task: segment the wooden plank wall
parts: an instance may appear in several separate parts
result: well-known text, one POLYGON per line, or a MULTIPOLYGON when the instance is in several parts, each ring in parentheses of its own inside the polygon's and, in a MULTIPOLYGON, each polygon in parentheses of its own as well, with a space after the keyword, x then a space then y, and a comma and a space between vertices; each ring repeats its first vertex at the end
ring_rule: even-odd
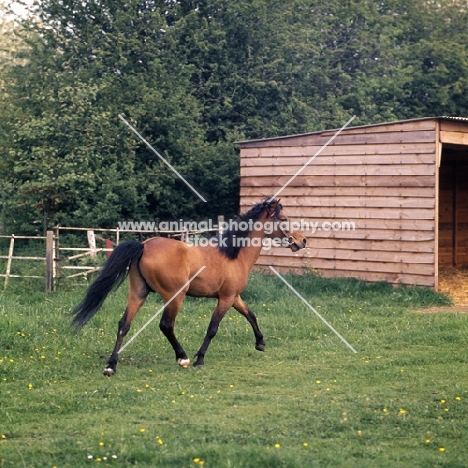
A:
MULTIPOLYGON (((344 130, 280 195, 285 211, 294 221, 323 222, 355 222, 355 230, 331 230, 303 231, 308 240, 308 248, 298 253, 282 248, 263 250, 257 265, 299 270, 306 266, 316 270, 325 276, 345 276, 362 278, 369 281, 385 280, 395 284, 415 284, 435 286, 435 240, 436 120, 425 120, 344 130)), ((283 138, 241 143, 241 210, 245 211, 264 196, 271 196, 285 184, 333 135, 333 131, 283 138)))

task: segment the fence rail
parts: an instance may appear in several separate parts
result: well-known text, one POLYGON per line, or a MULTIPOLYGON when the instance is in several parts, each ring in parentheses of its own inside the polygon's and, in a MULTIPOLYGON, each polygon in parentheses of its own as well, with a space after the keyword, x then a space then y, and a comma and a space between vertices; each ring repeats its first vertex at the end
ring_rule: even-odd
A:
MULTIPOLYGON (((202 234, 208 232, 219 232, 219 228, 189 231, 165 231, 142 230, 91 228, 63 227, 57 225, 53 231, 47 231, 46 236, 0 235, 0 239, 10 239, 7 255, 0 255, 0 259, 7 260, 5 273, 0 273, 0 277, 4 278, 4 289, 6 291, 10 278, 29 278, 44 279, 46 292, 53 291, 59 280, 86 276, 101 269, 99 265, 73 265, 68 262, 88 257, 95 258, 98 252, 106 252, 109 256, 114 247, 120 244, 121 234, 125 233, 162 235, 181 239, 181 241, 188 241, 190 235, 202 234), (28 256, 14 255, 15 243, 17 239, 34 240, 45 242, 45 256, 28 256), (45 263, 44 275, 20 275, 11 273, 13 261, 40 261, 45 263), (60 246, 61 233, 67 232, 87 232, 88 247, 76 247, 60 246), (106 243, 104 247, 97 247, 96 240, 106 243), (66 252, 78 252, 70 256, 63 254, 66 252), (100 234, 106 233, 109 237, 103 238, 100 234), (77 272, 68 275, 73 269, 77 272)), ((224 220, 224 216, 218 216, 218 227, 224 220)))

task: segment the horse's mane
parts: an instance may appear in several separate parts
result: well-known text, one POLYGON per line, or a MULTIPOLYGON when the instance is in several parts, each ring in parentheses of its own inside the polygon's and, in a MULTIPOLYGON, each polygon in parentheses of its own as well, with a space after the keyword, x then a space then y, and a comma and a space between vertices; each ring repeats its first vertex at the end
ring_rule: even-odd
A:
POLYGON ((265 200, 253 206, 250 210, 243 214, 240 214, 231 224, 233 225, 220 236, 221 242, 219 242, 218 248, 220 252, 230 259, 236 259, 241 249, 244 244, 238 239, 246 239, 251 231, 250 229, 239 229, 239 223, 243 222, 243 221, 248 223, 250 219, 254 222, 259 218, 265 208, 278 201, 267 197, 265 200), (234 243, 234 239, 236 239, 236 243, 234 243))

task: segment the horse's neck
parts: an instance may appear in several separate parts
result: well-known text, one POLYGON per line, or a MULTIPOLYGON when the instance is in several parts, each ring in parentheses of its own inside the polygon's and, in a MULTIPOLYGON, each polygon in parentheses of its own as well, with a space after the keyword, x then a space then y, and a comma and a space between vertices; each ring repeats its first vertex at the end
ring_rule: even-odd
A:
MULTIPOLYGON (((260 254, 262 248, 261 246, 261 242, 264 236, 260 240, 260 246, 257 246, 257 242, 254 242, 254 245, 250 244, 244 247, 240 250, 238 258, 240 258, 245 263, 249 270, 253 267, 257 260, 260 254)), ((249 240, 252 241, 253 237, 249 236, 249 240)), ((253 236, 256 237, 258 236, 253 236)))
MULTIPOLYGON (((262 249, 263 240, 265 237, 264 231, 256 231, 254 230, 249 233, 248 239, 249 241, 247 245, 241 249, 239 253, 239 257, 243 260, 250 271, 256 262, 259 256, 262 249)), ((266 218, 262 218, 258 220, 262 223, 266 222, 266 218)))

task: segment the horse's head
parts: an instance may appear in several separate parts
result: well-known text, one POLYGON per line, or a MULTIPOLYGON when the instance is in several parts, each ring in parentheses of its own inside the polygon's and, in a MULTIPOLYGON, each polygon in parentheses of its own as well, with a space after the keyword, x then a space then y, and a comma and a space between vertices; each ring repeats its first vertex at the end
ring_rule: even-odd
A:
POLYGON ((293 229, 292 224, 288 217, 284 212, 283 207, 280 203, 280 200, 272 199, 268 199, 264 203, 268 216, 273 222, 273 229, 267 233, 268 237, 286 239, 287 241, 287 246, 294 252, 295 252, 306 247, 306 239, 301 231, 293 229))

